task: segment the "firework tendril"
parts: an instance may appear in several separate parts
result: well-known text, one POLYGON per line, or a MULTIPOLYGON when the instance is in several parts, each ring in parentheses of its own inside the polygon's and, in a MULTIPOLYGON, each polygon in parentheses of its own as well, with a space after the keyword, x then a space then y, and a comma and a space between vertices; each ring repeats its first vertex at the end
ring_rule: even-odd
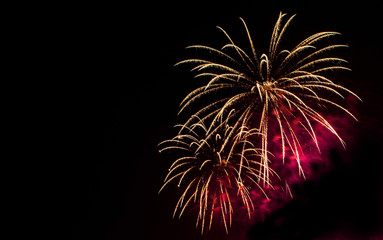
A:
POLYGON ((186 48, 206 52, 206 58, 194 58, 181 61, 175 65, 189 64, 193 66, 191 71, 195 73, 195 77, 205 79, 206 84, 189 93, 180 104, 180 113, 193 106, 197 109, 180 128, 177 136, 161 143, 162 151, 172 151, 180 156, 171 166, 160 191, 171 182, 178 182, 178 187, 185 186, 181 196, 177 203, 173 216, 181 216, 187 207, 193 203, 199 206, 197 224, 201 223, 202 233, 207 226, 210 230, 214 216, 219 214, 227 233, 235 210, 230 200, 239 197, 250 219, 255 206, 249 192, 255 189, 268 198, 264 188, 273 188, 273 179, 279 178, 278 174, 271 168, 270 163, 277 160, 269 150, 270 126, 277 129, 280 137, 281 161, 284 162, 287 155, 294 157, 299 175, 305 179, 305 172, 301 164, 301 158, 304 154, 303 142, 307 142, 307 135, 320 152, 320 148, 314 126, 319 124, 333 134, 344 147, 345 143, 327 119, 319 112, 322 106, 330 106, 344 112, 356 120, 354 116, 335 99, 345 99, 345 94, 352 95, 360 100, 356 94, 329 79, 328 73, 337 70, 351 70, 345 66, 348 61, 330 55, 335 49, 348 47, 342 44, 326 44, 327 40, 341 34, 336 32, 322 32, 314 34, 300 42, 290 50, 282 49, 281 44, 284 34, 295 15, 284 21, 285 14, 280 13, 272 33, 268 52, 258 55, 248 28, 244 20, 240 17, 251 51, 248 53, 237 45, 223 28, 217 27, 229 41, 221 49, 200 45, 193 45, 186 48), (298 134, 303 129, 306 134, 298 134))

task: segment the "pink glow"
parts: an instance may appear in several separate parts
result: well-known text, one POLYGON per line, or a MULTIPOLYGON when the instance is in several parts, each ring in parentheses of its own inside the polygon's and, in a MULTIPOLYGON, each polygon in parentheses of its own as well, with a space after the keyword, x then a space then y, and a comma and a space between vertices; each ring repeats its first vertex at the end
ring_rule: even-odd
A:
MULTIPOLYGON (((281 208, 294 198, 294 186, 303 184, 306 180, 320 179, 321 175, 328 171, 331 164, 329 161, 329 152, 331 148, 343 149, 343 148, 336 136, 319 123, 313 123, 312 127, 314 129, 320 150, 319 152, 313 139, 307 136, 307 132, 300 125, 302 119, 297 118, 292 121, 294 130, 300 138, 301 148, 296 151, 285 145, 285 160, 282 153, 281 138, 277 121, 270 121, 271 134, 269 134, 269 147, 274 156, 269 157, 271 161, 270 167, 276 171, 279 177, 275 176, 272 179, 273 187, 267 185, 262 187, 267 196, 258 189, 250 189, 250 195, 254 205, 254 209, 251 213, 251 218, 249 218, 247 210, 239 196, 230 198, 234 210, 233 222, 228 234, 221 239, 229 239, 244 240, 248 239, 246 234, 252 225, 262 222, 275 211, 281 208), (299 170, 298 159, 302 170, 299 170), (314 171, 313 165, 317 166, 314 171)), ((352 128, 353 120, 345 114, 341 115, 326 115, 325 117, 343 139, 350 140, 350 132, 352 128)), ((214 228, 223 230, 223 222, 220 215, 221 210, 219 206, 214 208, 214 220, 211 232, 206 235, 217 234, 214 228)), ((350 97, 346 100, 351 107, 355 103, 354 98, 350 97)), ((224 193, 221 197, 228 201, 224 193)), ((230 196, 236 195, 231 193, 230 196)))

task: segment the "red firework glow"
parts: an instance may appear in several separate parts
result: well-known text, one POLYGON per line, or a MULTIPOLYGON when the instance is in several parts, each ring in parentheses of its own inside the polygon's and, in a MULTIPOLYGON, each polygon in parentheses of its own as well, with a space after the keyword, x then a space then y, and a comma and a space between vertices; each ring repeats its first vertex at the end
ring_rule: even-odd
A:
MULTIPOLYGON (((301 146, 302 150, 297 153, 293 153, 290 148, 285 147, 286 156, 284 160, 281 145, 281 137, 276 130, 270 134, 269 148, 273 155, 270 159, 269 168, 273 169, 276 173, 269 179, 272 184, 263 186, 260 188, 256 185, 249 189, 248 200, 253 207, 249 208, 244 200, 244 195, 238 192, 238 188, 229 184, 224 178, 217 178, 211 181, 210 190, 206 196, 207 201, 202 204, 192 198, 188 199, 183 198, 184 201, 190 200, 189 204, 184 205, 180 211, 183 213, 194 214, 198 215, 197 219, 196 226, 203 224, 202 232, 207 229, 216 229, 213 233, 206 233, 207 235, 212 234, 215 236, 222 234, 217 229, 224 228, 227 232, 231 225, 230 236, 236 236, 233 239, 243 240, 248 239, 246 234, 253 224, 261 223, 273 213, 280 209, 290 202, 295 196, 294 188, 298 187, 308 180, 315 180, 321 177, 327 170, 331 170, 331 165, 328 154, 332 148, 343 148, 335 135, 329 134, 328 130, 318 123, 313 126, 315 130, 321 151, 319 152, 313 140, 304 142, 301 146), (221 192, 216 190, 220 185, 227 187, 227 192, 221 192), (227 214, 225 208, 231 208, 233 212, 231 216, 227 214), (300 167, 296 160, 298 153, 300 160, 300 167), (201 209, 208 211, 204 217, 201 209), (207 218, 206 222, 202 222, 203 218, 207 218), (304 175, 304 177, 299 170, 301 168, 304 175), (185 210, 187 206, 190 210, 185 210)), ((335 116, 325 116, 336 130, 342 134, 342 136, 347 137, 347 132, 352 131, 352 126, 353 122, 345 115, 339 115, 335 116)), ((242 183, 248 187, 252 185, 244 180, 242 183)), ((296 134, 305 134, 303 129, 296 134)), ((295 120, 295 126, 299 126, 299 121, 295 120)), ((191 175, 191 179, 199 176, 191 175)), ((278 124, 272 122, 271 126, 278 124)), ((177 206, 174 213, 176 217, 177 206)))

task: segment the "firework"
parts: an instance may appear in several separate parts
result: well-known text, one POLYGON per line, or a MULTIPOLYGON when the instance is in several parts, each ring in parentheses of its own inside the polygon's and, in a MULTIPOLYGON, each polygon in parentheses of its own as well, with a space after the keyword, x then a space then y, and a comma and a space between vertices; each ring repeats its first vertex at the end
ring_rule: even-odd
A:
POLYGON ((269 177, 263 174, 264 165, 257 160, 262 154, 260 149, 255 148, 253 144, 247 140, 253 136, 260 133, 255 129, 250 129, 242 123, 231 126, 227 120, 221 122, 218 126, 212 129, 208 129, 201 121, 189 127, 182 126, 183 132, 172 139, 164 141, 159 145, 164 146, 161 151, 174 150, 179 151, 181 157, 176 160, 170 167, 160 191, 171 182, 177 182, 178 187, 185 186, 185 189, 181 195, 174 210, 173 217, 177 215, 181 217, 185 210, 191 203, 196 204, 199 208, 197 220, 197 225, 201 222, 201 233, 206 228, 211 229, 213 218, 220 215, 227 233, 232 221, 233 215, 237 210, 232 203, 235 200, 241 202, 246 211, 250 219, 254 206, 250 193, 252 189, 257 188, 267 197, 259 183, 262 181, 267 182, 271 185, 269 177))
POLYGON ((184 60, 176 64, 196 64, 192 71, 197 72, 195 78, 207 78, 207 84, 193 91, 182 100, 180 112, 196 102, 202 103, 198 99, 210 97, 215 101, 205 105, 200 109, 185 123, 184 127, 190 126, 197 118, 211 127, 215 126, 219 118, 226 117, 232 121, 241 114, 227 115, 233 109, 247 113, 245 118, 240 120, 247 126, 256 128, 260 131, 262 155, 261 159, 265 177, 269 174, 268 128, 272 119, 276 120, 281 138, 282 158, 284 162, 287 148, 293 154, 298 164, 298 171, 304 178, 304 172, 300 163, 300 155, 304 154, 301 145, 301 137, 296 134, 296 126, 291 122, 295 119, 301 119, 298 125, 305 130, 315 143, 319 152, 320 150, 316 135, 313 126, 313 122, 318 123, 326 128, 339 139, 344 147, 345 143, 328 121, 318 110, 322 105, 332 106, 346 113, 357 120, 349 111, 332 99, 336 97, 345 99, 341 92, 351 94, 359 99, 357 95, 346 88, 335 83, 327 77, 325 73, 336 70, 351 70, 343 65, 348 62, 341 58, 328 55, 336 49, 347 47, 347 45, 335 44, 324 44, 323 41, 340 34, 336 32, 321 32, 310 36, 290 50, 282 49, 280 45, 287 28, 295 15, 291 17, 283 24, 284 14, 280 13, 272 34, 268 54, 263 53, 259 56, 256 51, 249 31, 245 21, 241 18, 248 40, 251 52, 247 53, 235 43, 226 31, 220 27, 219 28, 230 42, 219 49, 201 45, 194 45, 187 48, 205 51, 215 60, 197 58, 184 60), (217 100, 215 96, 223 97, 217 100))
MULTIPOLYGON (((327 73, 336 70, 351 70, 344 66, 348 61, 331 55, 336 49, 348 47, 342 44, 326 44, 326 40, 341 34, 334 32, 320 32, 305 39, 290 50, 282 49, 281 44, 284 35, 294 16, 283 22, 285 15, 281 13, 274 27, 269 47, 268 53, 258 54, 245 21, 241 18, 250 50, 248 53, 237 45, 223 28, 219 27, 229 42, 220 49, 199 45, 194 45, 187 48, 205 51, 205 57, 183 60, 175 65, 192 64, 195 77, 206 79, 206 84, 189 93, 180 104, 180 112, 194 111, 184 124, 179 125, 180 129, 175 137, 161 143, 162 151, 171 151, 179 156, 170 167, 160 192, 170 183, 176 182, 178 187, 183 187, 182 193, 176 205, 173 215, 179 217, 193 204, 198 206, 197 226, 201 222, 201 233, 206 228, 211 229, 213 220, 219 217, 223 223, 227 232, 233 218, 233 213, 240 211, 234 207, 233 201, 239 199, 250 219, 256 207, 251 192, 256 191, 263 194, 264 198, 268 198, 266 189, 274 189, 273 182, 280 179, 276 171, 272 169, 273 164, 270 144, 277 141, 281 152, 281 162, 274 165, 283 164, 286 157, 293 158, 299 175, 305 178, 305 172, 300 162, 306 149, 301 145, 310 140, 320 152, 314 125, 320 125, 332 133, 344 147, 344 142, 329 122, 320 112, 322 106, 333 107, 346 113, 356 119, 348 110, 340 105, 337 99, 343 99, 345 93, 359 98, 356 94, 328 79, 327 73), (193 105, 198 110, 191 110, 193 105), (279 136, 275 137, 277 131, 279 136)), ((292 196, 287 181, 279 181, 285 184, 284 190, 292 196)))

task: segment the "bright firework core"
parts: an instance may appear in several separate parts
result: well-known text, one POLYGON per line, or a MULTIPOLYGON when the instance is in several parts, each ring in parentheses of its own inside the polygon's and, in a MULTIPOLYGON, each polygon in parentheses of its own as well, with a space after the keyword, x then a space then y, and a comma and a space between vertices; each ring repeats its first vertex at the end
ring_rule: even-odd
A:
MULTIPOLYGON (((334 51, 348 46, 340 44, 325 44, 328 39, 340 34, 335 32, 321 32, 308 37, 290 50, 281 49, 281 40, 294 15, 283 23, 284 14, 280 14, 274 28, 270 43, 269 52, 258 57, 246 22, 241 18, 251 51, 248 53, 235 44, 227 32, 219 27, 229 41, 220 50, 202 45, 194 45, 187 48, 207 52, 205 59, 196 58, 184 60, 177 64, 195 64, 191 71, 196 72, 195 77, 207 79, 207 84, 192 91, 181 103, 181 112, 194 105, 197 109, 180 128, 178 133, 174 138, 161 142, 162 151, 172 151, 177 157, 170 167, 160 191, 171 182, 175 182, 181 190, 181 195, 176 205, 173 216, 181 217, 187 209, 196 209, 196 225, 201 227, 201 232, 212 228, 213 222, 222 223, 227 233, 233 221, 242 220, 244 216, 255 221, 261 221, 263 215, 276 208, 272 204, 276 202, 284 202, 293 197, 292 185, 310 176, 312 165, 321 161, 320 151, 324 141, 322 132, 330 133, 345 147, 344 142, 324 113, 327 109, 335 109, 356 119, 347 109, 337 102, 349 95, 359 99, 357 95, 329 79, 327 73, 337 70, 350 70, 342 65, 348 62, 332 55, 334 51)), ((327 144, 331 138, 326 138, 327 144)))

